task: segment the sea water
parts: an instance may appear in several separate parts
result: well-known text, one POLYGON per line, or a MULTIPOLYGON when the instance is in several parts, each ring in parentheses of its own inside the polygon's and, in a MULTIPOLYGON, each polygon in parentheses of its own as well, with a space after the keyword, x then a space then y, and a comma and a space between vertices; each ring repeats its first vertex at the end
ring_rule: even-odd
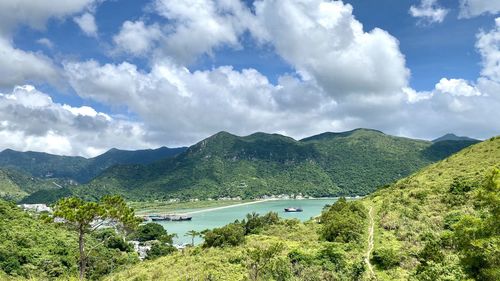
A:
MULTIPOLYGON (((308 220, 320 214, 324 206, 328 204, 332 204, 336 202, 338 198, 331 198, 329 199, 314 199, 292 200, 277 200, 263 201, 251 204, 243 205, 238 205, 211 210, 213 208, 192 210, 193 214, 187 213, 192 217, 192 221, 164 221, 156 222, 163 226, 170 234, 174 233, 178 236, 174 238, 174 244, 178 244, 191 243, 191 237, 185 235, 189 230, 201 231, 207 229, 211 229, 223 226, 236 220, 241 220, 245 218, 246 214, 254 212, 263 215, 269 212, 276 212, 280 217, 289 219, 294 218, 304 221, 308 220), (304 212, 285 212, 283 208, 294 207, 302 208, 304 212)), ((196 244, 202 243, 202 239, 198 237, 194 239, 196 244)), ((183 211, 178 213, 186 214, 186 211, 183 211)))

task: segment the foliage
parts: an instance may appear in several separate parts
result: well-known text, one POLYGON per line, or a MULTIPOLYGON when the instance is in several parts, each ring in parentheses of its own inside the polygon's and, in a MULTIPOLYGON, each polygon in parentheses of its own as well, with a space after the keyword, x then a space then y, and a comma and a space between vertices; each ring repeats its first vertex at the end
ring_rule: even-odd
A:
POLYGON ((147 254, 146 259, 151 260, 164 256, 168 255, 178 250, 173 246, 164 242, 158 241, 156 241, 151 244, 151 249, 147 251, 147 254))
POLYGON ((279 243, 266 247, 260 246, 247 249, 246 254, 248 260, 247 263, 249 274, 249 280, 261 280, 261 278, 265 278, 266 276, 271 277, 275 280, 286 280, 290 277, 291 273, 288 269, 286 265, 284 267, 282 261, 284 260, 277 259, 280 255, 284 248, 283 244, 279 243))
POLYGON ((373 256, 372 259, 373 263, 377 265, 382 269, 388 269, 399 265, 400 261, 400 255, 397 250, 387 247, 380 247, 373 252, 373 256))
POLYGON ((91 252, 85 248, 85 235, 93 232, 106 223, 112 223, 114 227, 123 230, 132 229, 136 227, 138 221, 134 214, 133 210, 127 207, 125 201, 120 196, 105 196, 98 202, 86 202, 78 198, 65 198, 60 200, 54 207, 54 217, 63 220, 63 223, 73 230, 77 232, 78 236, 79 252, 79 261, 80 279, 84 278, 88 260, 91 252))
POLYGON ((496 137, 469 147, 450 157, 376 192, 363 200, 374 207, 376 212, 375 247, 372 260, 383 264, 385 260, 397 262, 398 266, 382 266, 377 268, 377 278, 384 280, 407 280, 413 278, 419 280, 462 280, 470 278, 477 280, 498 280, 500 248, 499 241, 500 233, 498 229, 500 197, 497 172, 500 164, 500 137, 496 137))
MULTIPOLYGON (((36 280, 72 280, 77 275, 78 253, 78 245, 75 233, 57 224, 46 222, 35 214, 22 211, 13 204, 0 200, 0 280, 22 280, 26 278, 36 280)), ((138 258, 136 254, 130 251, 130 245, 126 243, 111 229, 96 232, 86 237, 86 244, 93 249, 88 261, 87 277, 93 280, 100 278, 104 275, 119 270, 124 266, 137 262, 138 258)))
POLYGON ((243 226, 239 223, 232 223, 227 225, 220 228, 216 228, 212 230, 205 233, 204 236, 204 240, 203 247, 218 247, 235 246, 239 245, 244 242, 245 230, 243 226))
POLYGON ((8 149, 0 152, 0 167, 12 168, 29 174, 33 177, 44 178, 61 178, 70 179, 79 182, 87 182, 107 168, 117 164, 146 164, 177 155, 187 148, 172 148, 163 147, 156 149, 129 151, 112 149, 103 154, 93 158, 86 158, 75 156, 62 156, 45 153, 28 151, 29 152, 20 152, 8 149))
POLYGON ((260 232, 264 227, 275 224, 279 222, 279 218, 278 214, 274 212, 270 212, 262 216, 254 212, 246 215, 246 219, 242 221, 245 231, 245 235, 254 234, 256 234, 260 232))
MULTIPOLYGON (((274 194, 302 194, 316 197, 364 195, 372 191, 378 186, 390 183, 419 169, 430 163, 443 158, 471 144, 457 141, 451 142, 444 148, 430 142, 389 136, 377 131, 365 129, 359 129, 339 134, 327 133, 298 141, 281 135, 258 133, 244 137, 235 136, 225 132, 218 133, 194 145, 174 158, 170 158, 146 165, 119 165, 106 170, 89 184, 72 188, 73 195, 89 200, 99 198, 105 194, 116 193, 133 200, 152 200, 174 198, 186 199, 193 198, 201 199, 238 196, 248 199, 274 194), (436 146, 431 153, 425 149, 436 146)), ((30 202, 35 198, 29 198, 30 202)))
POLYGON ((172 244, 173 240, 172 239, 174 235, 169 235, 165 228, 159 224, 151 222, 144 224, 140 225, 130 236, 131 240, 136 240, 142 242, 156 240, 160 241, 164 243, 168 243, 172 244))
POLYGON ((347 202, 345 198, 341 198, 328 209, 322 213, 320 219, 322 224, 324 225, 321 231, 321 234, 324 239, 328 241, 342 242, 347 243, 354 241, 358 242, 360 241, 365 230, 367 209, 359 202, 347 202))
POLYGON ((500 174, 500 169, 494 169, 486 179, 484 184, 477 193, 478 204, 477 207, 481 210, 475 215, 464 215, 459 222, 453 225, 457 247, 462 256, 462 261, 468 273, 473 277, 479 280, 500 280, 500 174))

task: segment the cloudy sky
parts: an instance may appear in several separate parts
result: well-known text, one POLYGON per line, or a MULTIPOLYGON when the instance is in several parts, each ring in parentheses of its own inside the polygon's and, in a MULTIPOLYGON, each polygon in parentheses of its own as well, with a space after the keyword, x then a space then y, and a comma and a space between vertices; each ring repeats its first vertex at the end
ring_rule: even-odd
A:
POLYGON ((0 5, 0 149, 32 150, 69 155, 93 156, 113 147, 128 149, 190 145, 222 129, 242 136, 258 131, 286 134, 297 139, 326 131, 343 131, 361 127, 378 129, 390 134, 427 139, 431 139, 449 132, 483 139, 500 133, 500 1, 486 0, 352 0, 338 1, 316 0, 158 0, 140 1, 110 0, 1 0, 0 5))

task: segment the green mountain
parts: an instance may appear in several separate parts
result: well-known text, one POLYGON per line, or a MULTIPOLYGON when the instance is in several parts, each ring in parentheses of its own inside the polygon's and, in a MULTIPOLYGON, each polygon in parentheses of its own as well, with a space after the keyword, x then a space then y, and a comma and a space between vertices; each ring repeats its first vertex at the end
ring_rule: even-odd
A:
POLYGON ((446 141, 476 141, 478 140, 469 137, 463 136, 458 136, 454 134, 450 133, 448 133, 436 139, 432 140, 432 142, 437 143, 437 142, 446 141))
POLYGON ((174 156, 184 151, 186 148, 172 148, 163 147, 156 149, 129 151, 112 149, 103 154, 93 158, 87 158, 71 156, 62 156, 45 153, 28 151, 29 152, 20 152, 8 149, 0 152, 0 167, 15 169, 29 174, 35 177, 44 178, 62 178, 72 180, 81 183, 86 183, 110 166, 118 164, 144 164, 151 163, 158 160, 174 156))
POLYGON ((103 280, 184 280, 188 279, 211 280, 408 280, 438 281, 453 280, 500 280, 500 173, 500 137, 496 137, 465 149, 437 163, 430 165, 411 175, 379 190, 364 199, 348 202, 341 200, 325 210, 319 219, 302 223, 292 220, 283 220, 272 222, 257 223, 259 216, 249 215, 245 220, 205 233, 205 243, 201 246, 154 260, 138 264, 108 276, 103 280), (374 233, 370 235, 373 225, 374 233))
MULTIPOLYGON (((175 157, 144 165, 120 165, 111 167, 87 185, 70 189, 73 194, 90 199, 95 199, 107 193, 118 193, 128 198, 137 200, 171 198, 210 198, 227 196, 249 198, 266 195, 291 194, 302 194, 317 197, 323 196, 362 195, 372 192, 375 188, 392 182, 474 143, 465 141, 441 143, 390 136, 379 131, 366 129, 359 129, 341 133, 326 133, 297 141, 284 135, 257 133, 242 138, 225 132, 218 133, 190 147, 184 152, 175 157)), ((26 202, 43 202, 53 195, 40 192, 26 199, 26 202)))
POLYGON ((0 198, 8 199, 17 201, 28 195, 38 191, 57 190, 71 185, 71 182, 63 179, 40 179, 19 171, 4 168, 0 168, 0 198))
POLYGON ((470 280, 499 280, 500 276, 500 208, 500 137, 495 137, 467 148, 406 178, 400 180, 391 186, 379 190, 363 200, 366 205, 374 207, 375 230, 374 259, 378 280, 470 280), (394 259, 388 263, 391 254, 394 259))

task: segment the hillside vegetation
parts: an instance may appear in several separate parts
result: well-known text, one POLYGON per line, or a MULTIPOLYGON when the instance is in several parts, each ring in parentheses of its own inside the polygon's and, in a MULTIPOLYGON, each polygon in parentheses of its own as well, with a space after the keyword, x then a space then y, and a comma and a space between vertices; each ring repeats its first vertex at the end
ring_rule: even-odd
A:
MULTIPOLYGON (((77 234, 58 224, 46 222, 43 214, 39 215, 22 211, 13 204, 0 199, 0 280, 76 280, 78 268, 78 241, 77 234)), ((119 270, 123 265, 139 262, 137 255, 131 247, 123 242, 122 238, 118 237, 114 233, 104 230, 98 232, 94 235, 86 238, 86 243, 92 250, 92 255, 89 259, 87 277, 91 280, 97 280, 106 274, 119 270)))
MULTIPOLYGON (((291 138, 274 134, 257 133, 244 137, 235 136, 225 132, 219 133, 196 144, 177 156, 147 165, 125 165, 115 166, 107 170, 88 185, 69 190, 74 194, 89 199, 95 200, 104 194, 117 193, 129 199, 140 200, 179 198, 202 198, 233 197, 252 198, 265 195, 292 194, 302 194, 316 197, 365 195, 373 191, 376 187, 390 183, 474 143, 470 141, 433 142, 390 136, 374 130, 359 129, 342 133, 326 133, 297 141, 291 138)), ((47 201, 51 195, 43 193, 28 198, 27 202, 40 202, 47 201)))
POLYGON ((376 212, 376 221, 374 259, 378 262, 377 269, 379 279, 390 280, 463 280, 471 277, 478 280, 500 280, 500 211, 500 137, 496 137, 470 147, 444 160, 425 168, 421 171, 397 182, 389 187, 378 191, 364 200, 366 204, 374 205, 376 212))
POLYGON ((498 224, 500 217, 500 169, 500 136, 471 147, 380 190, 365 199, 352 202, 339 201, 324 211, 319 220, 303 223, 287 220, 269 223, 246 236, 249 215, 242 225, 238 222, 204 234, 210 239, 201 246, 151 261, 135 265, 106 278, 111 281, 120 280, 372 280, 367 265, 362 259, 368 248, 368 208, 374 208, 375 243, 370 262, 374 267, 375 280, 500 280, 500 228, 498 224))
MULTIPOLYGON (((138 263, 134 255, 115 248, 101 248, 88 276, 91 280, 213 280, 315 280, 394 280, 499 280, 500 274, 500 157, 500 137, 496 137, 465 149, 454 155, 379 190, 364 199, 349 202, 341 198, 333 205, 325 208, 320 216, 308 222, 278 219, 277 214, 249 214, 242 220, 202 233, 206 240, 202 245, 181 251, 159 248, 150 260, 138 263), (369 244, 369 230, 373 224, 375 228, 373 252, 368 260, 373 267, 375 276, 371 276, 365 255, 369 244)), ((42 221, 19 210, 11 204, 0 201, 0 278, 8 279, 31 277, 33 281, 48 278, 70 278, 75 275, 75 237, 60 226, 42 221)), ((143 228, 138 234, 151 234, 152 226, 143 228)), ((90 241, 98 241, 99 237, 92 237, 90 241)))
POLYGON ((173 148, 161 147, 163 148, 154 149, 131 151, 112 149, 94 158, 87 158, 75 156, 62 156, 39 152, 21 152, 8 149, 0 152, 0 167, 15 169, 27 173, 34 177, 45 178, 60 178, 69 179, 81 183, 87 182, 112 165, 121 164, 145 164, 176 155, 184 151, 186 148, 173 148))
POLYGON ((28 195, 38 191, 43 191, 59 189, 70 184, 68 181, 61 179, 42 179, 31 176, 19 171, 10 169, 0 168, 0 198, 17 201, 28 195))

